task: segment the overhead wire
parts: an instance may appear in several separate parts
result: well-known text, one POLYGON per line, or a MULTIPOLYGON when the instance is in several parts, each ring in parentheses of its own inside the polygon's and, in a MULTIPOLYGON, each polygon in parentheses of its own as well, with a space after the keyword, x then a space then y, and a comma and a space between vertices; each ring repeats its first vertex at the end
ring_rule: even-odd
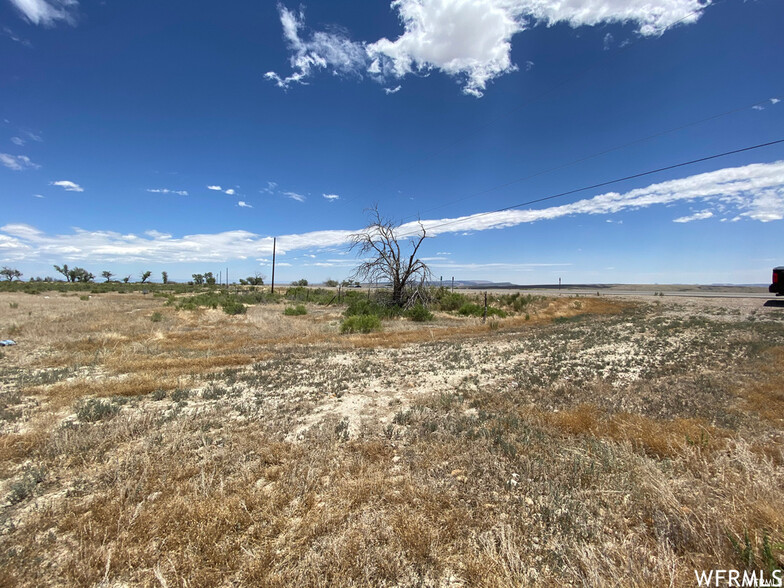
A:
MULTIPOLYGON (((511 210, 593 189, 602 187, 679 168, 728 156, 784 143, 784 138, 763 143, 698 158, 634 174, 562 192, 493 210, 468 215, 441 223, 427 226, 426 230, 431 230, 465 222, 469 218, 474 219, 511 210)), ((398 237, 407 237, 417 235, 419 230, 408 233, 401 233, 398 237)))
MULTIPOLYGON (((561 164, 487 188, 427 209, 421 212, 426 213, 441 209, 476 197, 481 196, 542 175, 570 167, 577 164, 641 143, 700 124, 768 103, 770 98, 765 99, 704 118, 684 124, 618 145, 593 154, 581 157, 566 163, 561 164)), ((402 221, 419 217, 418 215, 408 215, 400 220, 402 221)))

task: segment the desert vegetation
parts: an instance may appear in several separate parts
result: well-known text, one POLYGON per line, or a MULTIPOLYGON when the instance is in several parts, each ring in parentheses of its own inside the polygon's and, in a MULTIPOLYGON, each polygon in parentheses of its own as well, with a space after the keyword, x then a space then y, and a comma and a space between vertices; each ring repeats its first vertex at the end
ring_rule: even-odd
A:
POLYGON ((704 300, 661 298, 646 302, 604 297, 546 298, 513 294, 489 295, 486 321, 482 298, 436 289, 407 309, 384 303, 389 294, 300 287, 270 293, 249 287, 233 291, 172 285, 145 295, 131 285, 77 283, 8 285, 0 295, 0 340, 12 336, 18 345, 0 349, 0 585, 83 585, 202 586, 243 585, 515 586, 520 585, 649 586, 694 584, 694 570, 725 568, 773 570, 784 563, 784 399, 779 382, 784 365, 784 311, 755 300, 704 300))

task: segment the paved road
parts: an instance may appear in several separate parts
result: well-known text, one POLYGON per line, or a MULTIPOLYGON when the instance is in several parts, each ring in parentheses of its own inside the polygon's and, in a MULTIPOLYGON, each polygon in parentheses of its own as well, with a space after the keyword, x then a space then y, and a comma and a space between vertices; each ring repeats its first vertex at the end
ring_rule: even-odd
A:
MULTIPOLYGON (((725 292, 717 291, 713 292, 697 291, 670 291, 664 290, 664 297, 723 298, 756 299, 776 301, 777 296, 767 293, 735 292, 725 292)), ((584 289, 529 289, 521 288, 517 290, 491 290, 500 293, 518 291, 535 295, 556 296, 560 295, 565 296, 596 296, 598 290, 584 289)), ((619 296, 652 297, 660 291, 654 290, 633 290, 613 289, 611 290, 599 290, 598 293, 602 296, 619 296)), ((784 304, 784 296, 777 299, 784 304)))

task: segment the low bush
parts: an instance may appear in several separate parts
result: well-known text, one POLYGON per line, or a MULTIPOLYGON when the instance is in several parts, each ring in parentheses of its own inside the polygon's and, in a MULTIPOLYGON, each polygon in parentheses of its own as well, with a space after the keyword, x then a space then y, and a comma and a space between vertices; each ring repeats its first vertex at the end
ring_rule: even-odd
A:
POLYGON ((245 314, 247 311, 247 307, 241 302, 233 298, 229 298, 222 303, 222 308, 223 312, 229 315, 234 315, 245 314))
POLYGON ((417 322, 425 322, 433 320, 434 316, 424 305, 420 304, 416 304, 406 312, 406 316, 412 321, 417 322))
POLYGON ((499 302, 505 306, 510 307, 515 312, 521 312, 534 302, 541 299, 541 297, 528 294, 526 295, 519 293, 501 295, 499 298, 499 302))
POLYGON ((468 302, 469 302, 468 297, 462 294, 443 291, 439 291, 437 294, 437 298, 440 309, 444 311, 455 311, 468 302))
POLYGON ((299 316, 307 314, 307 310, 304 305, 299 305, 292 307, 285 307, 283 314, 287 316, 299 316))
POLYGON ((79 420, 83 422, 95 422, 111 418, 117 415, 120 410, 120 406, 110 401, 95 399, 88 399, 78 403, 76 407, 76 415, 79 420))
POLYGON ((372 300, 368 300, 364 298, 355 298, 349 302, 348 306, 343 314, 348 317, 355 316, 375 316, 379 318, 389 318, 399 316, 402 311, 398 306, 382 304, 372 300))
POLYGON ((381 330, 381 322, 379 316, 366 314, 364 315, 358 315, 350 316, 344 319, 341 325, 341 333, 366 333, 381 330))
MULTIPOLYGON (((469 316, 480 317, 484 316, 484 306, 474 303, 464 303, 458 310, 458 314, 465 316, 469 316)), ((503 310, 489 306, 487 307, 487 316, 496 316, 503 318, 507 316, 503 310)))

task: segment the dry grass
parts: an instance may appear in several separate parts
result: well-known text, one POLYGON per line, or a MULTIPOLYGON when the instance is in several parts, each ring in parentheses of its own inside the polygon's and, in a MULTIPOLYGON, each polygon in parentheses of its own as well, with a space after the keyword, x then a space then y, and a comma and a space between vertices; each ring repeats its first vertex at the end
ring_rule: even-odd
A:
POLYGON ((0 369, 3 416, 0 449, 3 506, 0 530, 0 585, 277 586, 509 586, 532 585, 632 586, 693 585, 694 569, 781 566, 784 558, 784 446, 779 378, 784 362, 784 320, 776 314, 682 307, 674 303, 646 306, 595 299, 552 299, 526 317, 505 318, 492 327, 474 319, 439 318, 433 325, 391 321, 383 334, 338 336, 338 311, 318 308, 304 317, 282 317, 282 305, 251 308, 243 318, 212 311, 180 312, 142 295, 102 295, 89 300, 8 295, 20 308, 11 310, 0 296, 0 321, 16 326, 19 345, 5 352, 0 369), (77 416, 86 400, 108 408, 81 422, 77 416), (752 561, 732 544, 748 534, 752 561), (162 322, 149 321, 153 311, 162 312, 162 322), (772 546, 773 563, 766 558, 765 544, 772 546))

